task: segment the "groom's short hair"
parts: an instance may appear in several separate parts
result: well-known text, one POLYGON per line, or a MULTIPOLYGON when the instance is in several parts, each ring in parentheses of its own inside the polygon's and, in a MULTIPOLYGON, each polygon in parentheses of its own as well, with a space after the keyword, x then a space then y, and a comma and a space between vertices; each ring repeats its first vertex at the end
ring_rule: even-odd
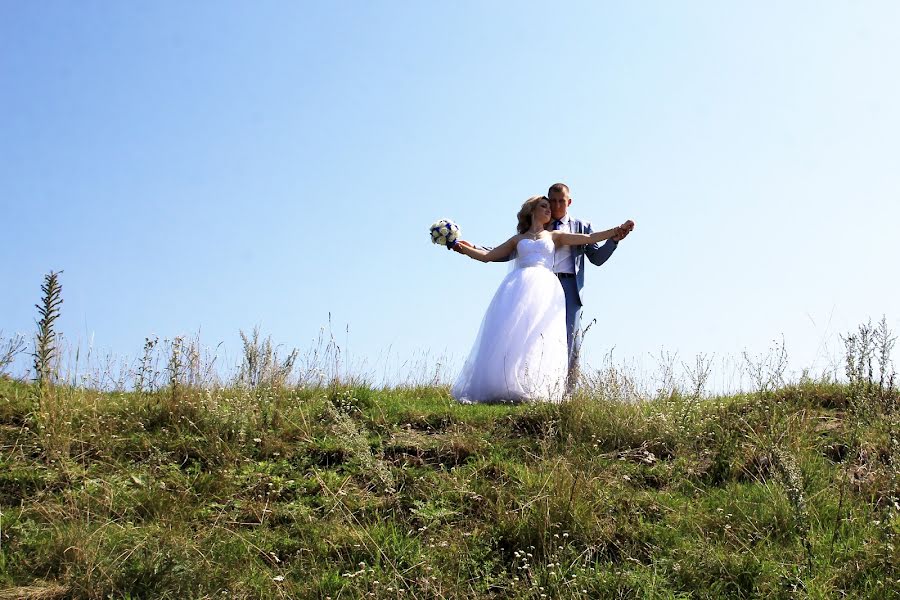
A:
POLYGON ((551 185, 548 191, 548 197, 554 192, 562 192, 567 194, 569 193, 569 189, 567 185, 563 183, 556 183, 551 185))

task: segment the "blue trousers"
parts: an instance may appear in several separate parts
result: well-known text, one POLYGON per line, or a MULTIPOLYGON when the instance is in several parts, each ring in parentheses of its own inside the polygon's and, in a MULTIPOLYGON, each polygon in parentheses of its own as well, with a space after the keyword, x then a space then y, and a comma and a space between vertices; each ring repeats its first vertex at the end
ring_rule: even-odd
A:
POLYGON ((580 323, 582 312, 582 305, 579 299, 576 279, 573 277, 561 278, 560 281, 564 291, 566 303, 566 323, 569 363, 569 369, 572 370, 578 351, 581 342, 580 329, 580 323))

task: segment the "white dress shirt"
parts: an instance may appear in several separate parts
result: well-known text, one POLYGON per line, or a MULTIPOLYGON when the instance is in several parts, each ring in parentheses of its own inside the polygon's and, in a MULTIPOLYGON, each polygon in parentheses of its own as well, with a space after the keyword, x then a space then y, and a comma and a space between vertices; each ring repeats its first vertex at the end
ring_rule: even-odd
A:
MULTIPOLYGON (((555 249, 553 273, 566 273, 575 274, 575 261, 571 246, 560 246, 555 249)), ((571 233, 571 220, 567 214, 561 219, 561 223, 558 230, 571 233)), ((555 220, 552 222, 555 224, 555 220)))

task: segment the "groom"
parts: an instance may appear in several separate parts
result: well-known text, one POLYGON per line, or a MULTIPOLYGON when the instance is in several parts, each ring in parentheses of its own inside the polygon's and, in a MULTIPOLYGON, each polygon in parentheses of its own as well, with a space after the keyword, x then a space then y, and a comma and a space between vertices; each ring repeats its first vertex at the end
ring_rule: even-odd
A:
MULTIPOLYGON (((577 372, 581 338, 580 323, 583 305, 582 298, 582 290, 584 286, 585 256, 593 264, 599 266, 606 262, 617 248, 619 242, 630 233, 630 227, 623 227, 622 233, 606 241, 603 245, 597 244, 581 246, 563 246, 556 249, 555 253, 554 270, 564 290, 566 302, 566 317, 570 380, 569 385, 573 385, 577 372)), ((593 232, 590 222, 571 217, 568 213, 568 209, 572 202, 567 184, 555 183, 549 188, 548 195, 553 220, 547 226, 547 230, 561 230, 571 233, 591 234, 593 232)))

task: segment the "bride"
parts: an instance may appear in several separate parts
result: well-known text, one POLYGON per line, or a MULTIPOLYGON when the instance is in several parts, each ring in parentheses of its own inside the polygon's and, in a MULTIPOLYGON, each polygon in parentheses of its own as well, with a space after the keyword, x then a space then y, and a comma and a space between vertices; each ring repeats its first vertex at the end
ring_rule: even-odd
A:
POLYGON ((534 195, 523 204, 518 214, 518 234, 491 250, 480 249, 464 243, 457 244, 453 249, 474 259, 484 262, 506 260, 515 252, 516 259, 515 268, 503 279, 486 312, 472 350, 451 392, 453 397, 462 403, 485 403, 543 401, 560 402, 564 397, 568 360, 565 299, 562 286, 552 271, 555 248, 559 246, 594 244, 621 233, 621 226, 588 235, 544 230, 552 218, 548 198, 534 195))

